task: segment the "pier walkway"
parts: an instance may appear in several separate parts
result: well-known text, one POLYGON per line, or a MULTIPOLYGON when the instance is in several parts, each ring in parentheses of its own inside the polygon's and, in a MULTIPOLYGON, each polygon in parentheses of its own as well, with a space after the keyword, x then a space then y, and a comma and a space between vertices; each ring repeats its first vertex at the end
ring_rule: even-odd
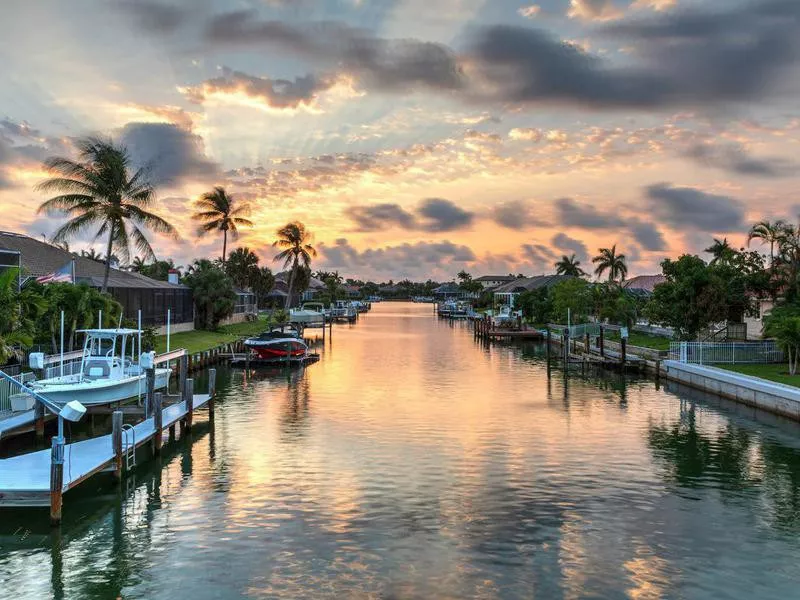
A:
MULTIPOLYGON (((48 449, 0 460, 0 507, 10 507, 51 506, 51 475, 52 451, 48 449)), ((117 457, 114 446, 113 434, 109 434, 64 445, 64 461, 62 493, 73 488, 91 476, 102 471, 114 471, 117 457)), ((154 416, 133 426, 133 435, 128 434, 127 439, 138 448, 151 440, 158 434, 164 436, 164 431, 186 417, 189 412, 185 400, 162 409, 161 430, 157 429, 154 416)), ((192 412, 210 402, 211 394, 195 394, 192 398, 192 412)))

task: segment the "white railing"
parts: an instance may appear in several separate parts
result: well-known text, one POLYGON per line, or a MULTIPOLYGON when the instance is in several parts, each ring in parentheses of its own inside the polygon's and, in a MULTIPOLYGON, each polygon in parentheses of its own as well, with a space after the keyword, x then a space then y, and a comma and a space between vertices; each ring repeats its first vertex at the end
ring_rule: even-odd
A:
MULTIPOLYGON (((10 397, 16 393, 16 386, 12 385, 11 381, 4 379, 0 379, 0 413, 8 411, 11 411, 11 406, 10 397)), ((23 384, 27 384, 35 379, 35 374, 28 372, 12 377, 15 381, 23 384)))
MULTIPOLYGON (((72 360, 63 364, 63 376, 72 375, 80 373, 82 359, 72 360)), ((52 364, 44 368, 42 375, 42 379, 48 379, 61 376, 62 374, 62 369, 60 364, 52 364)))
POLYGON ((670 342, 670 360, 693 364, 759 364, 784 362, 784 353, 775 341, 758 342, 670 342))

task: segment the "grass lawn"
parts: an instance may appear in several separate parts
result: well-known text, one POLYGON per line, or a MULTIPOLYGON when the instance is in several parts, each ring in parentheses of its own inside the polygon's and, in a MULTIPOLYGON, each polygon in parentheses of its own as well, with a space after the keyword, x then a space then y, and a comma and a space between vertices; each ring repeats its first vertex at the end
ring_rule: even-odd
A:
MULTIPOLYGON (((261 332, 265 329, 267 322, 266 318, 261 318, 256 321, 239 323, 223 326, 217 331, 204 331, 198 330, 171 334, 170 345, 171 349, 185 348, 190 354, 211 349, 225 343, 234 341, 242 337, 256 334, 261 332)), ((156 336, 156 351, 160 353, 166 351, 166 336, 156 336)))
MULTIPOLYGON (((628 345, 638 346, 658 350, 669 350, 671 339, 668 338, 635 331, 630 331, 628 341, 628 345)), ((619 341, 619 336, 618 332, 607 332, 607 339, 615 341, 619 341)))
POLYGON ((788 363, 781 363, 779 364, 719 364, 714 366, 746 375, 757 377, 780 383, 797 387, 800 387, 800 373, 791 377, 788 373, 788 363))

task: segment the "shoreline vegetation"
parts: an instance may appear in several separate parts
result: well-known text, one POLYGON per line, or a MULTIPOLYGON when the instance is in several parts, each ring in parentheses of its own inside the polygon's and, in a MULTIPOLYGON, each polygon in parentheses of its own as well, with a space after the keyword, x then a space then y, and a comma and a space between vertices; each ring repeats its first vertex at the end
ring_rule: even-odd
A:
MULTIPOLYGON (((211 331, 207 330, 195 330, 170 334, 170 349, 175 350, 181 348, 186 349, 189 354, 210 350, 224 344, 233 342, 245 337, 261 333, 269 323, 269 319, 260 316, 257 320, 244 322, 221 326, 218 330, 211 331)), ((155 352, 160 353, 166 352, 166 335, 155 336, 155 352)))

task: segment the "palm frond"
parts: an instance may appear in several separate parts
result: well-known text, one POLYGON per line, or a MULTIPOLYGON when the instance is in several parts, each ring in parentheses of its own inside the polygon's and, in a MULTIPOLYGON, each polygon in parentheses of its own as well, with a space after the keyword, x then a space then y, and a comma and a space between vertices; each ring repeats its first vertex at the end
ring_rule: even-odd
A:
POLYGON ((78 194, 65 194, 54 197, 42 203, 37 209, 37 213, 43 213, 52 214, 71 210, 77 206, 85 205, 90 206, 95 204, 94 197, 78 194))
POLYGON ((72 219, 57 229, 50 240, 55 243, 62 243, 74 235, 79 233, 88 227, 98 222, 102 217, 99 215, 90 212, 72 219))

